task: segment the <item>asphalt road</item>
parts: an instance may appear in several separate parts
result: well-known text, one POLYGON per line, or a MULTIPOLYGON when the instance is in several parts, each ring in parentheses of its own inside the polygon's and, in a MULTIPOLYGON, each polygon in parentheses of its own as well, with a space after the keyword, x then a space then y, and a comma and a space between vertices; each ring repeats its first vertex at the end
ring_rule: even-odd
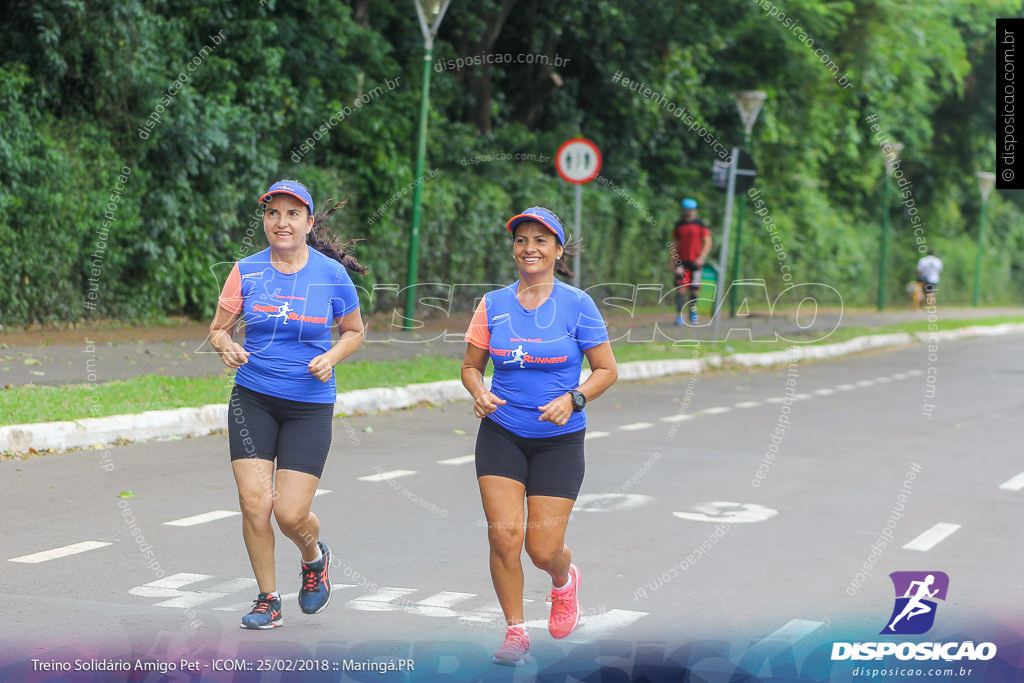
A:
MULTIPOLYGON (((487 663, 502 634, 487 570, 486 538, 471 458, 477 422, 466 402, 335 421, 333 447, 314 507, 335 555, 333 601, 321 615, 305 616, 286 594, 283 629, 247 632, 237 626, 256 594, 235 515, 179 527, 167 522, 238 507, 223 435, 62 454, 0 464, 5 531, 0 539, 0 593, 7 617, 0 622, 0 680, 40 680, 26 661, 99 657, 165 660, 234 658, 255 668, 266 658, 294 663, 297 657, 415 660, 414 678, 444 673, 451 680, 557 678, 565 671, 675 658, 660 665, 663 672, 692 668, 697 680, 726 680, 735 669, 778 676, 818 670, 822 680, 851 680, 822 673, 835 640, 876 640, 894 605, 890 571, 943 571, 951 577, 948 598, 940 604, 930 639, 1003 639, 1017 651, 1024 636, 1020 596, 1024 585, 1016 531, 1024 488, 1020 420, 1021 336, 943 342, 930 360, 924 345, 822 363, 800 362, 770 371, 739 371, 620 384, 588 408, 587 474, 567 540, 583 573, 583 623, 567 641, 553 641, 546 632, 546 575, 526 564, 526 593, 535 662, 514 672, 487 663), (91 541, 102 547, 33 563, 33 554, 91 541)), ((279 589, 288 595, 298 589, 298 552, 281 536, 277 550, 279 589)), ((211 680, 294 680, 284 673, 238 675, 202 669, 211 680)), ((404 674, 362 674, 361 680, 400 680, 404 674)))

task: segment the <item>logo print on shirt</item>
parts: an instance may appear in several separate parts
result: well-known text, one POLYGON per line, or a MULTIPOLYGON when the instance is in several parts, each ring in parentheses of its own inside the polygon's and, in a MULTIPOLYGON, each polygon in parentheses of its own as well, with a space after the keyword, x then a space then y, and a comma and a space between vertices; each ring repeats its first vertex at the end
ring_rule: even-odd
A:
POLYGON ((503 364, 515 363, 518 362, 520 368, 524 368, 524 360, 527 355, 523 348, 521 343, 517 348, 511 352, 512 358, 504 361, 503 364))
POLYGON ((283 324, 287 324, 289 317, 295 317, 294 314, 288 315, 292 310, 290 306, 290 302, 286 301, 283 306, 275 306, 261 305, 257 304, 253 306, 253 311, 267 313, 266 319, 279 318, 283 319, 283 324))

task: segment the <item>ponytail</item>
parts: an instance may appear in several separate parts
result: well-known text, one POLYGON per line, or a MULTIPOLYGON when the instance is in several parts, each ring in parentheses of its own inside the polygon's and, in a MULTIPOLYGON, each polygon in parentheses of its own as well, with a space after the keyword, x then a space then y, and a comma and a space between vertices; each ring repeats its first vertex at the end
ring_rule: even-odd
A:
POLYGON ((574 277, 573 271, 568 266, 566 262, 569 258, 573 257, 578 253, 582 252, 583 248, 582 240, 569 240, 567 244, 563 246, 563 253, 562 257, 556 260, 554 268, 556 274, 564 277, 570 279, 574 277))
MULTIPOLYGON (((316 250, 337 261, 350 271, 361 275, 367 272, 368 268, 357 261, 355 257, 347 253, 353 249, 356 240, 343 241, 333 236, 326 224, 333 214, 347 203, 347 200, 333 204, 328 210, 325 206, 314 219, 312 228, 307 235, 307 244, 316 250)), ((333 199, 328 199, 325 205, 330 205, 333 199)))

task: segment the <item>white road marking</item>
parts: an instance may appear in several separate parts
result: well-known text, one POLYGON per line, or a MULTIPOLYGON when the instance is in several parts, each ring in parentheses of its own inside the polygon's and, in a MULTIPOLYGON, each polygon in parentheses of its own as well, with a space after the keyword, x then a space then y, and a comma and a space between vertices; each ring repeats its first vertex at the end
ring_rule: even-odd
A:
POLYGON ((640 494, 606 493, 588 493, 579 495, 572 511, 591 512, 620 511, 635 508, 652 502, 656 499, 651 496, 640 494))
POLYGON ((784 402, 785 397, 770 397, 763 400, 767 403, 775 404, 784 402))
MULTIPOLYGON (((613 609, 589 616, 584 605, 580 622, 576 630, 564 642, 593 642, 618 630, 627 627, 650 613, 627 610, 613 609)), ((524 622, 527 628, 547 629, 548 621, 546 618, 524 622)))
POLYGON ((1014 477, 999 485, 999 488, 1012 491, 1019 491, 1024 489, 1024 471, 1014 477))
POLYGON ((860 380, 862 381, 858 381, 855 383, 859 386, 865 387, 872 386, 875 384, 875 380, 860 380))
POLYGON ((811 394, 807 393, 801 393, 799 394, 795 394, 792 398, 795 400, 803 400, 808 399, 812 397, 811 394))
POLYGON ((751 646, 740 655, 736 662, 743 670, 760 678, 768 678, 772 676, 771 667, 773 660, 783 664, 792 664, 794 646, 805 639, 823 626, 824 622, 799 619, 794 619, 751 646))
POLYGON ((408 613, 432 617, 456 617, 460 614, 449 607, 477 596, 477 594, 443 591, 419 601, 415 605, 405 607, 404 611, 408 613))
POLYGON ((177 573, 129 590, 129 594, 141 597, 158 598, 166 598, 152 606, 187 609, 225 597, 232 593, 244 590, 255 591, 258 587, 254 578, 237 578, 228 580, 206 589, 186 591, 180 589, 188 585, 205 581, 214 577, 210 575, 189 573, 177 573))
POLYGON ((314 494, 314 498, 319 496, 329 494, 333 492, 332 490, 323 489, 317 488, 314 494))
POLYGON ((720 414, 728 412, 732 410, 732 408, 728 406, 718 406, 701 410, 699 413, 709 415, 720 414))
POLYGON ((843 391, 848 391, 856 389, 856 385, 852 384, 842 384, 836 386, 836 389, 843 391))
POLYGON ((438 464, 449 465, 459 465, 471 463, 475 461, 475 455, 471 454, 471 455, 460 456, 437 461, 438 464))
POLYGON ((734 407, 739 408, 749 408, 758 407, 764 404, 760 401, 745 401, 747 402, 742 402, 734 404, 734 407))
POLYGON ((877 377, 874 381, 881 383, 889 383, 893 381, 892 378, 888 377, 877 377))
POLYGON ((373 475, 369 475, 357 478, 361 481, 379 482, 416 474, 416 471, 409 470, 397 469, 378 473, 373 475))
POLYGON ((200 514, 163 523, 168 526, 189 527, 240 515, 239 511, 216 510, 209 512, 200 514))
POLYGON ((666 422, 672 423, 679 422, 691 419, 695 416, 692 414, 687 414, 683 413, 685 414, 681 414, 660 418, 661 421, 666 422))
POLYGON ((95 541, 84 541, 53 549, 30 554, 9 559, 10 562, 28 563, 33 564, 60 558, 112 545, 112 543, 95 541))
POLYGON ((394 602, 419 590, 414 588, 384 587, 371 594, 351 600, 346 605, 351 608, 362 611, 400 611, 408 605, 394 604, 394 602))
POLYGON ((919 376, 923 374, 923 371, 919 370, 911 370, 913 371, 908 371, 906 374, 910 376, 919 376))
POLYGON ((827 388, 821 388, 823 389, 818 389, 811 392, 812 394, 822 396, 831 395, 835 393, 835 389, 827 388))
POLYGON ((906 379, 909 375, 906 373, 894 373, 896 374, 892 375, 893 379, 900 380, 906 379))
POLYGON ((692 521, 720 523, 724 522, 733 523, 748 523, 764 521, 777 515, 778 511, 759 504, 742 503, 727 501, 714 501, 692 506, 697 512, 673 512, 674 516, 681 519, 692 521))
POLYGON ((962 525, 950 523, 941 522, 936 524, 903 546, 903 549, 914 550, 924 552, 931 549, 943 540, 961 528, 962 525))
POLYGON ((593 431, 595 432, 590 432, 585 435, 584 440, 587 441, 592 439, 603 438, 609 436, 610 434, 609 432, 597 431, 593 431))
POLYGON ((619 426, 618 429, 625 431, 637 431, 649 428, 653 426, 653 423, 643 422, 638 422, 619 426))

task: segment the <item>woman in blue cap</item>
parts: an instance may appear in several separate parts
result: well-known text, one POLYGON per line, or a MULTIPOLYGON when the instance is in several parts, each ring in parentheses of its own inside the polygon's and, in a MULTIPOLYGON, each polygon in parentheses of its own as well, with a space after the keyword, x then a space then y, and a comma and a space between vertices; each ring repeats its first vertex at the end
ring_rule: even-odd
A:
POLYGON ((367 272, 346 250, 347 245, 331 239, 324 224, 344 201, 315 217, 309 189, 295 181, 280 181, 259 198, 269 248, 236 262, 225 284, 211 328, 210 342, 228 367, 237 370, 229 406, 229 451, 240 500, 244 541, 260 591, 252 611, 242 618, 241 628, 265 630, 282 625, 280 594, 277 589, 274 559, 275 535, 271 518, 301 552, 301 583, 298 599, 302 611, 311 615, 323 610, 330 598, 330 549, 320 541, 320 521, 310 510, 331 443, 333 410, 336 397, 334 367, 361 346, 364 333, 356 290, 346 271, 367 272), (232 333, 241 318, 245 326, 245 347, 233 340, 232 333), (332 327, 337 324, 341 338, 332 345, 332 327))
POLYGON ((521 555, 524 546, 534 565, 551 575, 549 631, 554 638, 566 638, 579 624, 581 574, 564 542, 567 524, 584 475, 585 404, 601 395, 617 378, 616 364, 603 318, 589 295, 555 278, 555 273, 572 277, 562 259, 565 249, 564 230, 558 218, 548 209, 533 207, 507 221, 506 229, 513 233, 513 257, 521 277, 505 288, 487 293, 479 304, 466 335, 467 345, 461 380, 474 399, 474 414, 482 419, 476 442, 476 472, 488 528, 491 576, 507 625, 504 643, 494 654, 495 663, 519 666, 529 661, 529 636, 523 624, 523 573, 521 555), (488 390, 482 378, 489 360, 494 366, 492 387, 488 390), (593 373, 580 385, 582 358, 586 357, 593 373), (524 496, 528 509, 524 525, 524 496))

